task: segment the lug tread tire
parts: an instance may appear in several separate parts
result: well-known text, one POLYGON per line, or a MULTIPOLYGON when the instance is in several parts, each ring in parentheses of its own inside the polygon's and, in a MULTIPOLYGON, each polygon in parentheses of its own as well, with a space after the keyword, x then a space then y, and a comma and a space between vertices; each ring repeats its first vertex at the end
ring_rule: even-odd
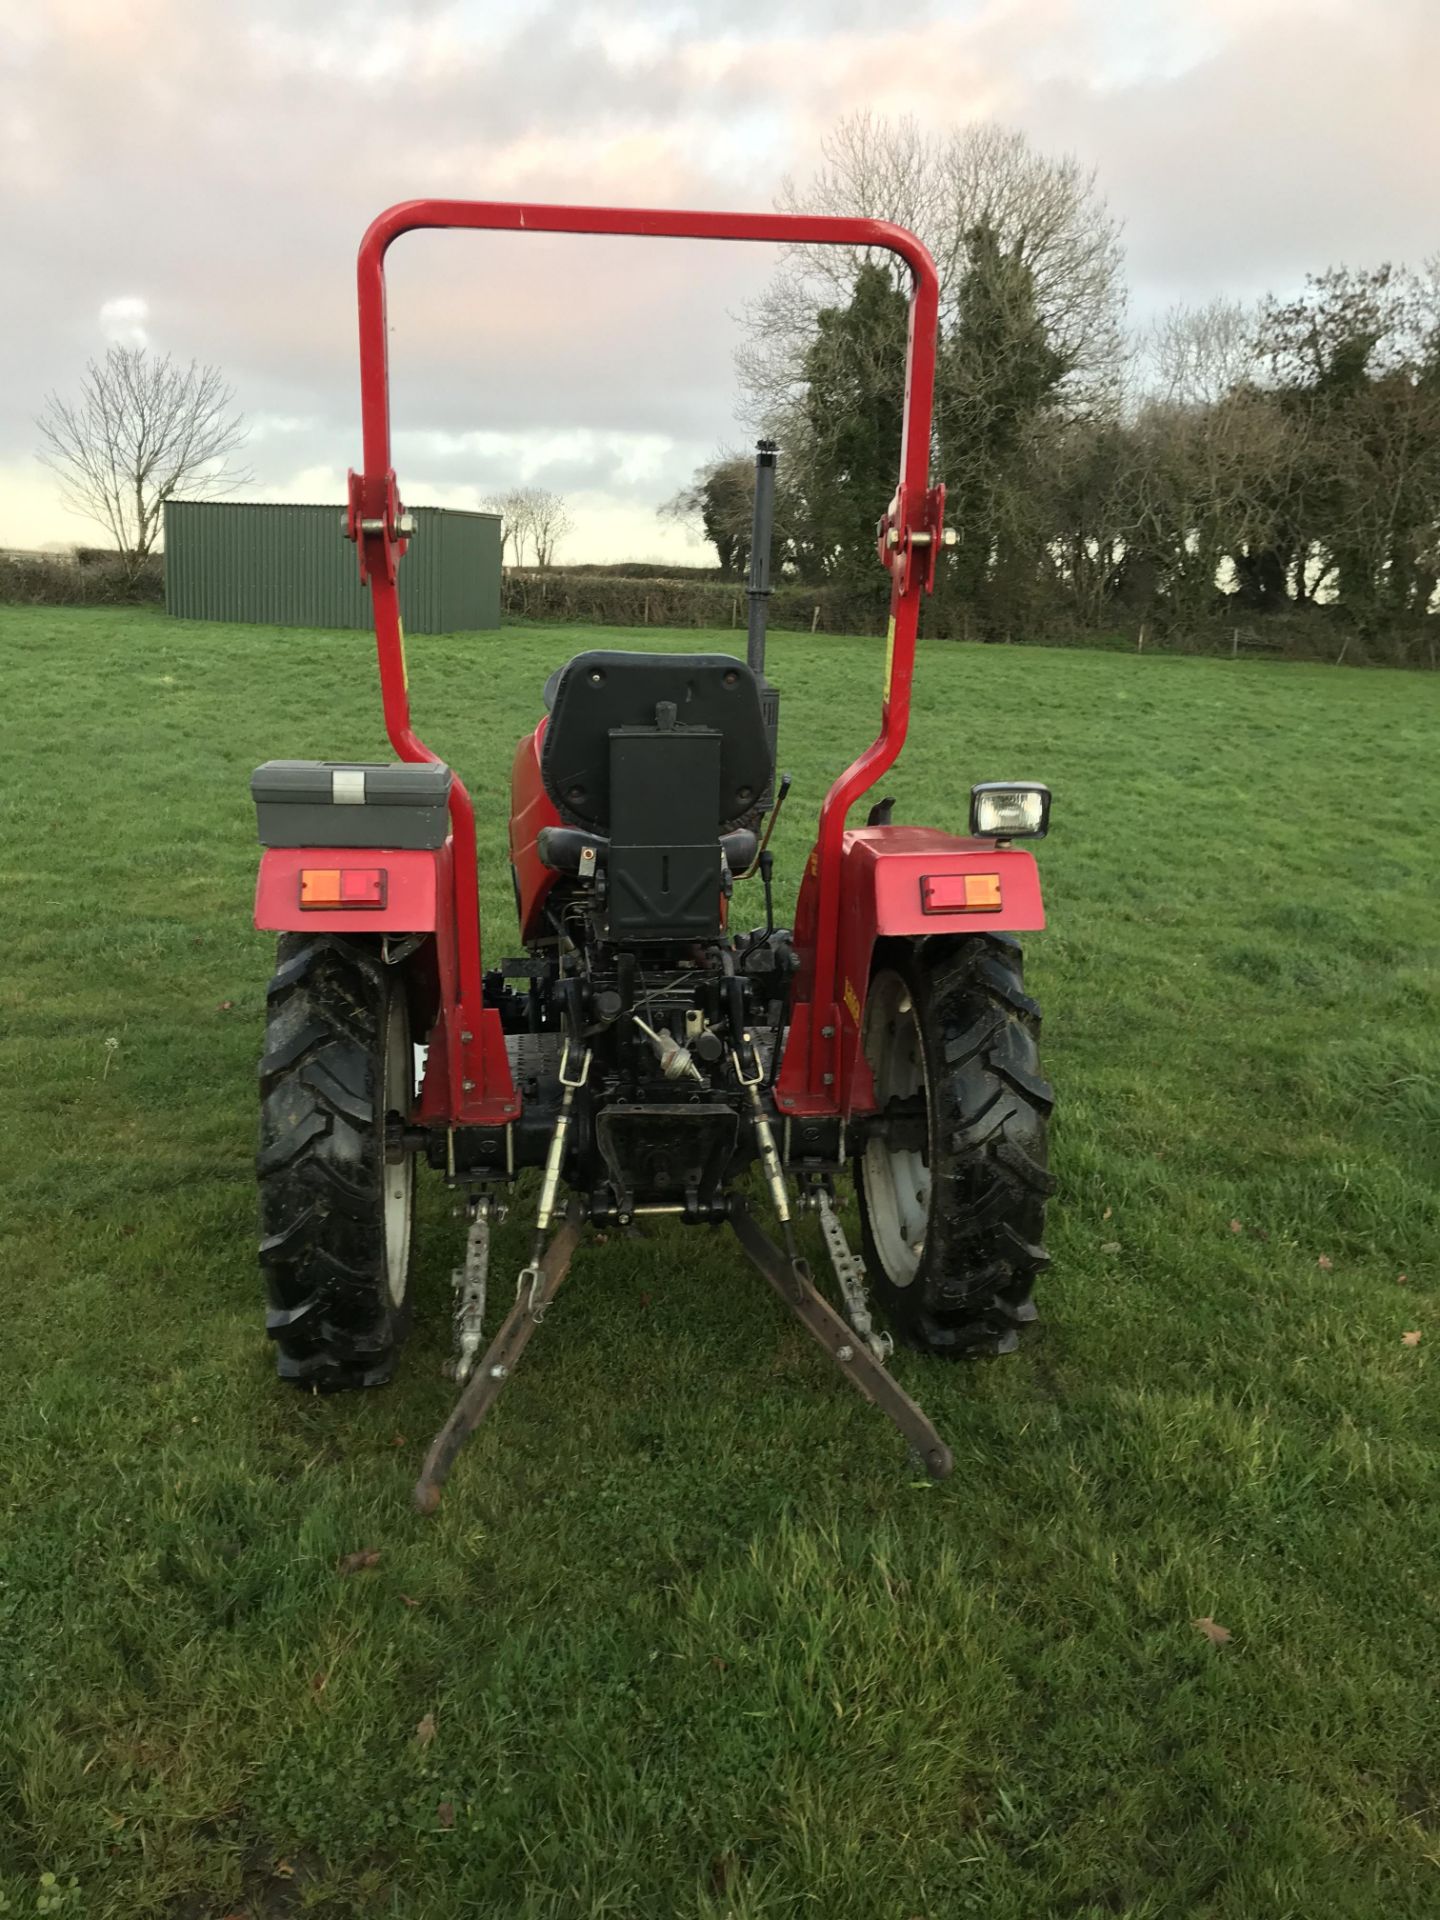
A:
POLYGON ((404 988, 365 943, 333 936, 284 935, 279 942, 276 971, 267 991, 267 1032, 260 1067, 261 1118, 257 1160, 261 1221, 260 1261, 268 1296, 266 1323, 281 1377, 320 1392, 380 1385, 390 1379, 409 1321, 408 1288, 398 1306, 391 1297, 387 1267, 384 1195, 385 1055, 390 998, 404 988))
POLYGON ((929 1090, 931 1195, 924 1249, 912 1280, 897 1287, 888 1276, 871 1226, 860 1162, 856 1168, 865 1259, 874 1294, 902 1343, 944 1358, 1014 1351, 1018 1327, 1035 1321, 1034 1280, 1050 1263, 1044 1244, 1045 1206, 1055 1184, 1047 1166, 1048 1122, 1054 1103, 1053 1087, 1040 1071, 1037 1047, 1040 1007, 1023 989, 1023 962, 1018 944, 1004 936, 973 935, 947 946, 932 960, 912 948, 879 963, 904 979, 918 1020, 929 1090))

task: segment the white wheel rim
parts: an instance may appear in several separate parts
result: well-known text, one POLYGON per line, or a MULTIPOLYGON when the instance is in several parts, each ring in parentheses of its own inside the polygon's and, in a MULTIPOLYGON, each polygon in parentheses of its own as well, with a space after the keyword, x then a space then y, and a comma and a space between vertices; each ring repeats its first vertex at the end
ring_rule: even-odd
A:
MULTIPOLYGON (((923 1151, 894 1146, 878 1133, 870 1137, 861 1160, 861 1173, 871 1233, 889 1282, 901 1288, 914 1282, 923 1255, 930 1208, 932 1176, 923 1151)), ((874 1078, 878 1105, 882 1111, 891 1099, 924 1098, 928 1134, 929 1098, 922 1039, 909 988, 898 973, 882 970, 872 982, 865 1013, 864 1050, 874 1078)))
MULTIPOLYGON (((387 1155, 382 1164, 386 1283, 392 1304, 398 1308, 404 1298, 407 1286, 412 1217, 414 1154, 408 1151, 392 1162, 387 1155)), ((415 1085, 414 1051, 411 1044, 408 1015, 402 991, 397 989, 390 997, 386 1024, 383 1104, 387 1136, 389 1115, 393 1113, 408 1125, 415 1085)))

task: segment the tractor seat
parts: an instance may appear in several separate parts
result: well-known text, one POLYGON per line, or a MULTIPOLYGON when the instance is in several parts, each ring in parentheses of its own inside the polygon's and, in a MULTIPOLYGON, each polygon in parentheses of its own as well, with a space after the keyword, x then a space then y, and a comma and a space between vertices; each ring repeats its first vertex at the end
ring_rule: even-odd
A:
MULTIPOLYGON (((744 661, 727 655, 654 653, 596 650, 578 655, 546 681, 545 700, 549 713, 541 753, 541 774, 547 792, 566 823, 604 837, 612 834, 612 769, 616 763, 616 742, 633 734, 663 732, 679 748, 687 736, 694 744, 665 766, 687 766, 694 757, 694 783, 682 774, 630 794, 631 805, 649 817, 654 842, 664 841, 666 818, 674 810, 676 828, 696 807, 699 789, 712 779, 713 804, 705 801, 705 834, 725 835, 753 815, 771 777, 770 754, 756 677, 744 661)), ((686 841, 701 827, 697 818, 679 836, 686 841)))

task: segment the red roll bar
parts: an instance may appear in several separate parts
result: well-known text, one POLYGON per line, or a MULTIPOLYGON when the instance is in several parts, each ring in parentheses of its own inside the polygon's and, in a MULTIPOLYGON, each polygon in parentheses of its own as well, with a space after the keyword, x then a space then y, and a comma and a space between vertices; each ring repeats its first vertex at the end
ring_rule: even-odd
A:
MULTIPOLYGON (((942 531, 944 490, 928 486, 939 286, 933 260, 915 234, 871 219, 416 199, 380 214, 363 237, 357 262, 364 467, 350 476, 348 531, 358 544, 362 577, 371 587, 386 726, 394 750, 405 761, 436 758, 411 728, 396 580, 408 530, 391 464, 384 258, 391 243, 407 230, 448 228, 876 247, 902 258, 912 275, 900 478, 879 530, 880 558, 891 574, 891 614, 878 738, 835 780, 820 808, 814 871, 817 916, 813 966, 805 966, 812 998, 795 1009, 784 1073, 794 1111, 833 1110, 838 1105, 836 979, 842 837, 850 806, 894 763, 907 734, 919 599, 931 587, 942 531)), ((452 1055, 452 1100, 458 1120, 495 1123, 519 1111, 496 1021, 484 1021, 474 815, 468 793, 457 779, 451 795, 459 985, 458 1051, 452 1055)))

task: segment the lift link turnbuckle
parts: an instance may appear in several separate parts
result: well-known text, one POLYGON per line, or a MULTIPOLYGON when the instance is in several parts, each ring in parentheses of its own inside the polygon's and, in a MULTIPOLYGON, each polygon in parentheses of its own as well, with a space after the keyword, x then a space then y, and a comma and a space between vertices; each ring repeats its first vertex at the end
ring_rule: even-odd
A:
POLYGON ((759 1091, 764 1079, 764 1070, 750 1030, 742 1034, 742 1045, 745 1055, 754 1065, 748 1074, 742 1065, 740 1051, 732 1048, 731 1059, 739 1086, 746 1090, 751 1110, 751 1118, 762 1165, 778 1220, 788 1229, 792 1217, 781 1158, 776 1145, 773 1129, 759 1091))
POLYGON ((589 1048, 584 1051, 578 1075, 569 1071, 571 1050, 568 1040, 562 1052, 559 1077, 563 1092, 560 1106, 547 1154, 537 1215, 537 1238, 548 1232, 555 1211, 575 1093, 588 1080, 593 1056, 589 1048))

